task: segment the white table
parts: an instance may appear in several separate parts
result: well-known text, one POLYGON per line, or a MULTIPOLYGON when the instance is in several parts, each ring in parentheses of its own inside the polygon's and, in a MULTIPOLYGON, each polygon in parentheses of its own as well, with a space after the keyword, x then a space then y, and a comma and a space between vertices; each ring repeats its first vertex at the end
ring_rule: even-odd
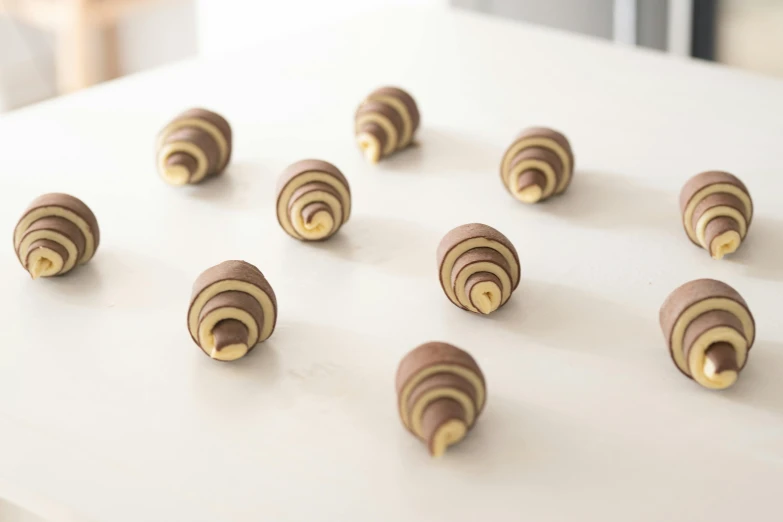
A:
POLYGON ((64 278, 34 282, 20 269, 9 244, 0 259, 2 346, 0 362, 0 496, 54 521, 411 521, 689 521, 778 520, 783 471, 783 176, 783 82, 466 13, 392 11, 218 61, 186 63, 140 75, 8 115, 0 121, 2 153, 0 222, 8 234, 29 200, 42 193, 61 189, 89 202, 101 223, 102 243, 93 261, 64 278), (707 392, 681 375, 669 359, 657 322, 659 305, 675 286, 696 277, 716 277, 734 286, 746 297, 757 320, 758 338, 739 384, 724 393, 707 392), (436 461, 401 427, 395 408, 393 378, 399 358, 412 347, 431 339, 448 340, 472 352, 486 373, 490 395, 486 411, 467 440, 436 461), (206 358, 186 334, 185 317, 191 283, 202 269, 231 258, 247 259, 262 268, 279 296, 280 316, 274 337, 241 362, 221 365, 206 358), (453 226, 474 220, 498 227, 517 245, 524 279, 509 305, 487 319, 462 312, 449 303, 438 286, 434 256, 439 237, 453 226), (287 163, 306 157, 321 157, 334 163, 350 178, 355 204, 352 219, 328 244, 301 244, 282 233, 274 217, 274 179, 287 163), (717 262, 689 243, 679 224, 677 193, 687 176, 713 167, 735 172, 748 183, 758 210, 746 245, 729 260, 717 262), (234 162, 227 176, 203 186, 181 189, 166 186, 152 169, 154 133, 176 112, 193 104, 216 108, 230 119, 236 135, 234 162), (576 151, 578 171, 568 194, 548 204, 529 207, 515 202, 500 185, 497 163, 516 131, 536 123, 566 131, 576 151), (421 146, 373 168, 364 162, 351 139, 354 106, 370 89, 386 83, 403 85, 414 94, 422 110, 421 146))

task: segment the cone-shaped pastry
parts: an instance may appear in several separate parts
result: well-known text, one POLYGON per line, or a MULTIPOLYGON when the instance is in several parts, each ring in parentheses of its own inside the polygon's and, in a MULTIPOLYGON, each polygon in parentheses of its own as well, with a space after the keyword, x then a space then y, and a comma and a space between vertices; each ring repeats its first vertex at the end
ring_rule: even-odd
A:
POLYGON ((40 196, 31 203, 18 222, 14 231, 14 247, 19 261, 34 279, 65 274, 78 264, 84 264, 92 258, 99 245, 100 235, 97 220, 89 207, 80 200, 67 194, 52 193, 40 196))
POLYGON ((502 234, 493 228, 486 225, 473 223, 460 226, 447 233, 441 241, 437 250, 437 258, 440 282, 444 292, 452 303, 459 307, 476 313, 489 314, 507 302, 520 281, 520 267, 517 252, 509 240, 502 234))
POLYGON ((507 149, 503 157, 500 170, 503 184, 515 198, 525 203, 535 203, 565 191, 571 182, 574 166, 574 157, 569 143, 565 136, 553 129, 535 127, 524 130, 507 149))
POLYGON ((383 87, 372 92, 360 105, 355 116, 355 128, 356 140, 366 159, 372 163, 377 163, 380 159, 389 155, 410 145, 419 124, 420 118, 417 106, 414 100, 407 92, 395 87, 383 87))
POLYGON ((752 221, 753 207, 750 195, 744 184, 732 174, 718 171, 710 171, 698 174, 689 180, 683 187, 680 194, 680 203, 683 225, 688 236, 693 243, 707 250, 714 259, 722 259, 724 255, 733 253, 738 249, 745 237, 752 221))
POLYGON ((275 327, 277 314, 277 305, 274 291, 263 275, 255 266, 243 261, 232 260, 223 262, 204 271, 195 281, 188 311, 188 328, 192 338, 207 355, 216 360, 227 361, 239 359, 248 353, 258 343, 265 341, 272 333, 275 327))
POLYGON ((334 235, 350 217, 351 197, 348 181, 334 165, 320 160, 302 160, 289 166, 279 177, 277 192, 277 219, 283 229, 294 238, 307 241, 325 240, 334 235))
POLYGON ((704 387, 712 389, 723 389, 732 385, 745 365, 755 337, 755 327, 754 320, 745 301, 736 290, 722 282, 710 279, 699 279, 687 283, 674 290, 667 298, 660 309, 660 323, 673 360, 679 369, 704 387))
POLYGON ((414 349, 401 360, 396 375, 396 387, 400 417, 407 429, 426 443, 432 456, 440 457, 447 448, 463 439, 481 413, 486 400, 486 387, 483 374, 471 355, 452 345, 440 342, 428 342, 414 349))
POLYGON ((219 114, 204 109, 196 108, 184 112, 171 121, 159 134, 156 147, 157 165, 159 172, 165 181, 173 185, 197 184, 209 176, 221 174, 230 161, 232 145, 232 133, 229 123, 219 114))

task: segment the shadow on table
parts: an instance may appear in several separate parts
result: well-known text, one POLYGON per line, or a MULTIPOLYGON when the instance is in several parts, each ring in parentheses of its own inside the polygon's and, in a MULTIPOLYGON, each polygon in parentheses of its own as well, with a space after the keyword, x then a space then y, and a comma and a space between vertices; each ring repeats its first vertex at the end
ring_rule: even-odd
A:
POLYGON ((736 384, 729 389, 719 392, 721 396, 731 401, 741 402, 750 407, 763 409, 768 411, 774 415, 783 416, 783 362, 783 343, 758 340, 750 351, 748 362, 736 384))
MULTIPOLYGON (((239 360, 228 362, 213 361, 200 350, 197 346, 193 346, 194 367, 191 393, 199 397, 203 406, 212 408, 222 416, 245 415, 249 411, 257 410, 259 406, 257 401, 267 400, 270 391, 279 386, 281 379, 280 358, 277 341, 273 334, 272 338, 258 345, 248 354, 239 360)), ((279 395, 275 394, 274 400, 279 401, 279 395)))
POLYGON ((680 226, 679 209, 676 195, 654 188, 639 185, 633 178, 592 171, 577 171, 568 190, 563 194, 541 203, 542 210, 571 221, 576 225, 595 228, 620 228, 673 230, 680 226))
POLYGON ((431 175, 450 177, 458 173, 495 173, 498 179, 494 181, 499 182, 499 164, 503 150, 486 145, 474 137, 436 128, 426 127, 418 131, 413 145, 382 160, 378 165, 379 170, 405 174, 420 175, 422 167, 431 175))
POLYGON ((535 280, 523 279, 509 302, 502 308, 486 318, 496 323, 498 327, 507 329, 526 337, 534 338, 545 345, 571 351, 588 352, 601 356, 616 356, 622 358, 647 345, 663 342, 658 328, 657 313, 648 318, 640 317, 627 306, 606 299, 586 291, 563 285, 535 280))
MULTIPOLYGON (((534 478, 553 466, 560 465, 578 450, 573 440, 579 437, 579 426, 562 417, 527 403, 495 395, 488 400, 485 410, 464 440, 448 449, 446 455, 433 467, 431 462, 424 463, 428 469, 421 472, 437 474, 444 468, 453 473, 495 481, 519 480, 521 475, 534 478)), ((414 439, 414 443, 422 445, 421 452, 427 451, 421 442, 414 439)))
POLYGON ((781 232, 783 228, 783 221, 775 218, 764 216, 754 218, 745 240, 738 251, 724 259, 742 266, 745 274, 755 278, 774 281, 783 281, 783 236, 781 232))
POLYGON ((111 248, 101 248, 89 263, 75 268, 72 272, 62 277, 50 278, 46 280, 47 290, 52 296, 69 303, 92 308, 115 307, 120 309, 129 308, 156 308, 165 305, 178 296, 172 296, 167 290, 173 281, 179 281, 178 285, 187 291, 190 286, 185 273, 173 266, 130 250, 111 248))
POLYGON ((439 239, 435 233, 416 223, 376 217, 362 216, 353 216, 341 231, 327 241, 310 243, 312 246, 330 255, 353 262, 370 265, 389 273, 417 277, 432 277, 436 269, 434 258, 439 239))
MULTIPOLYGON (((224 172, 218 176, 211 177, 196 185, 181 188, 188 197, 224 207, 238 209, 257 208, 261 202, 254 196, 260 188, 258 180, 267 177, 268 173, 261 162, 241 160, 230 164, 224 172)), ((269 177, 270 186, 274 185, 274 181, 269 177)))

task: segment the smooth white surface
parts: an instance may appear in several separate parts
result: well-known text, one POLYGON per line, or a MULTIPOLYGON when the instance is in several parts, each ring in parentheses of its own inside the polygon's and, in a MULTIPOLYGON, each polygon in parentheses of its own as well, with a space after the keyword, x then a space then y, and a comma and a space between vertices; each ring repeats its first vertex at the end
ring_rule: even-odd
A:
POLYGON ((783 468, 783 236, 783 154, 783 82, 474 15, 401 11, 388 13, 209 63, 188 63, 148 73, 7 116, 0 121, 2 155, 0 220, 10 239, 0 259, 2 346, 0 362, 0 482, 30 494, 8 498, 39 513, 70 513, 99 522, 180 521, 456 521, 499 520, 693 521, 778 520, 783 468), (707 392, 678 373, 666 352, 656 318, 662 300, 677 285, 696 277, 714 277, 734 285, 749 302, 759 327, 757 341, 738 385, 724 393, 707 392), (472 352, 488 377, 488 406, 468 439, 437 462, 399 424, 392 387, 396 364, 407 350, 430 339, 448 340, 472 352), (202 269, 232 257, 260 266, 279 296, 279 324, 272 338, 238 364, 218 364, 205 357, 186 334, 185 317, 191 283, 202 269), (438 286, 434 256, 439 238, 451 227, 476 220, 497 227, 516 244, 522 263, 522 283, 507 306, 490 317, 473 316, 450 305, 438 286), (41 192, 68 191, 90 203, 101 224, 102 242, 95 259, 63 279, 31 281, 18 265, 10 244, 11 229, 27 203, 41 192), (328 244, 301 244, 282 233, 274 217, 275 177, 288 163, 309 156, 332 161, 350 178, 355 213, 328 244), (678 220, 677 193, 688 176, 713 167, 735 172, 747 182, 758 210, 746 244, 732 259, 717 263, 687 240, 678 220), (212 107, 227 115, 236 133, 234 162, 224 178, 179 190, 161 183, 153 169, 153 136, 176 111, 193 105, 212 107), (503 190, 497 169, 503 150, 519 129, 536 123, 563 129, 575 147, 578 171, 567 195, 531 208, 516 202, 503 190), (395 83, 412 91, 422 111, 421 146, 374 167, 363 162, 352 140, 352 118, 357 102, 373 87, 395 83))

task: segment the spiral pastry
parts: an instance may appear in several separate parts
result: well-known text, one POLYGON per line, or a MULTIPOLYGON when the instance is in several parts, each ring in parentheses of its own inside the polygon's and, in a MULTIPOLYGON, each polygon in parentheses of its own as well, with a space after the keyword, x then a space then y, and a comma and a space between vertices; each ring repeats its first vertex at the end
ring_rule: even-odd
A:
POLYGON ((277 305, 274 291, 263 275, 255 266, 243 261, 232 260, 223 262, 204 271, 195 281, 188 311, 188 329, 193 340, 211 358, 222 361, 231 361, 243 357, 258 343, 265 341, 272 333, 276 325, 277 305))
POLYGON ((16 225, 14 232, 14 247, 19 261, 34 279, 66 274, 78 264, 84 264, 92 258, 99 245, 100 236, 98 224, 94 214, 82 201, 70 195, 58 193, 50 193, 38 197, 28 207, 16 225))
POLYGON ((289 166, 281 175, 278 182, 277 211, 277 219, 284 231, 294 238, 306 241, 315 241, 327 239, 337 232, 350 217, 351 205, 351 197, 348 181, 334 165, 324 161, 311 159, 297 162, 289 166))
POLYGON ((159 172, 165 181, 173 185, 197 184, 209 176, 221 174, 230 161, 232 146, 232 134, 230 125, 223 117, 216 113, 203 109, 195 108, 184 112, 171 121, 159 134, 157 142, 157 164, 159 172))
POLYGON ((567 189, 573 176, 574 158, 569 142, 565 136, 558 132, 548 128, 535 127, 524 130, 507 149, 503 157, 500 170, 503 184, 515 198, 525 203, 535 203, 546 199, 553 195, 562 193, 567 189))
POLYGON ((699 279, 687 283, 674 290, 667 298, 660 309, 660 324, 669 347, 672 358, 680 371, 706 388, 723 389, 733 385, 745 364, 755 336, 754 320, 745 301, 736 290, 722 282, 710 279, 699 279))
POLYGON ((520 267, 517 252, 509 240, 502 234, 490 226, 475 223, 460 226, 447 233, 440 242, 437 251, 440 283, 444 292, 451 302, 459 307, 476 313, 487 314, 491 313, 507 302, 520 281, 520 267))
POLYGON ((486 387, 484 377, 478 365, 470 354, 450 344, 439 342, 430 342, 419 346, 408 353, 399 364, 396 376, 396 386, 399 413, 403 424, 411 433, 427 443, 431 456, 440 457, 447 448, 463 439, 471 428, 482 411, 486 400, 486 387))
POLYGON ((745 186, 738 178, 728 172, 710 171, 698 174, 689 180, 683 187, 680 194, 680 205, 684 229, 693 243, 709 251, 713 259, 721 259, 727 254, 731 254, 739 248, 747 233, 751 223, 753 212, 753 205, 750 195, 745 186))
POLYGON ((372 163, 377 163, 380 159, 405 148, 411 144, 414 134, 419 126, 420 116, 415 100, 404 90, 393 87, 384 87, 375 90, 360 104, 355 116, 355 128, 356 140, 366 159, 372 163))

